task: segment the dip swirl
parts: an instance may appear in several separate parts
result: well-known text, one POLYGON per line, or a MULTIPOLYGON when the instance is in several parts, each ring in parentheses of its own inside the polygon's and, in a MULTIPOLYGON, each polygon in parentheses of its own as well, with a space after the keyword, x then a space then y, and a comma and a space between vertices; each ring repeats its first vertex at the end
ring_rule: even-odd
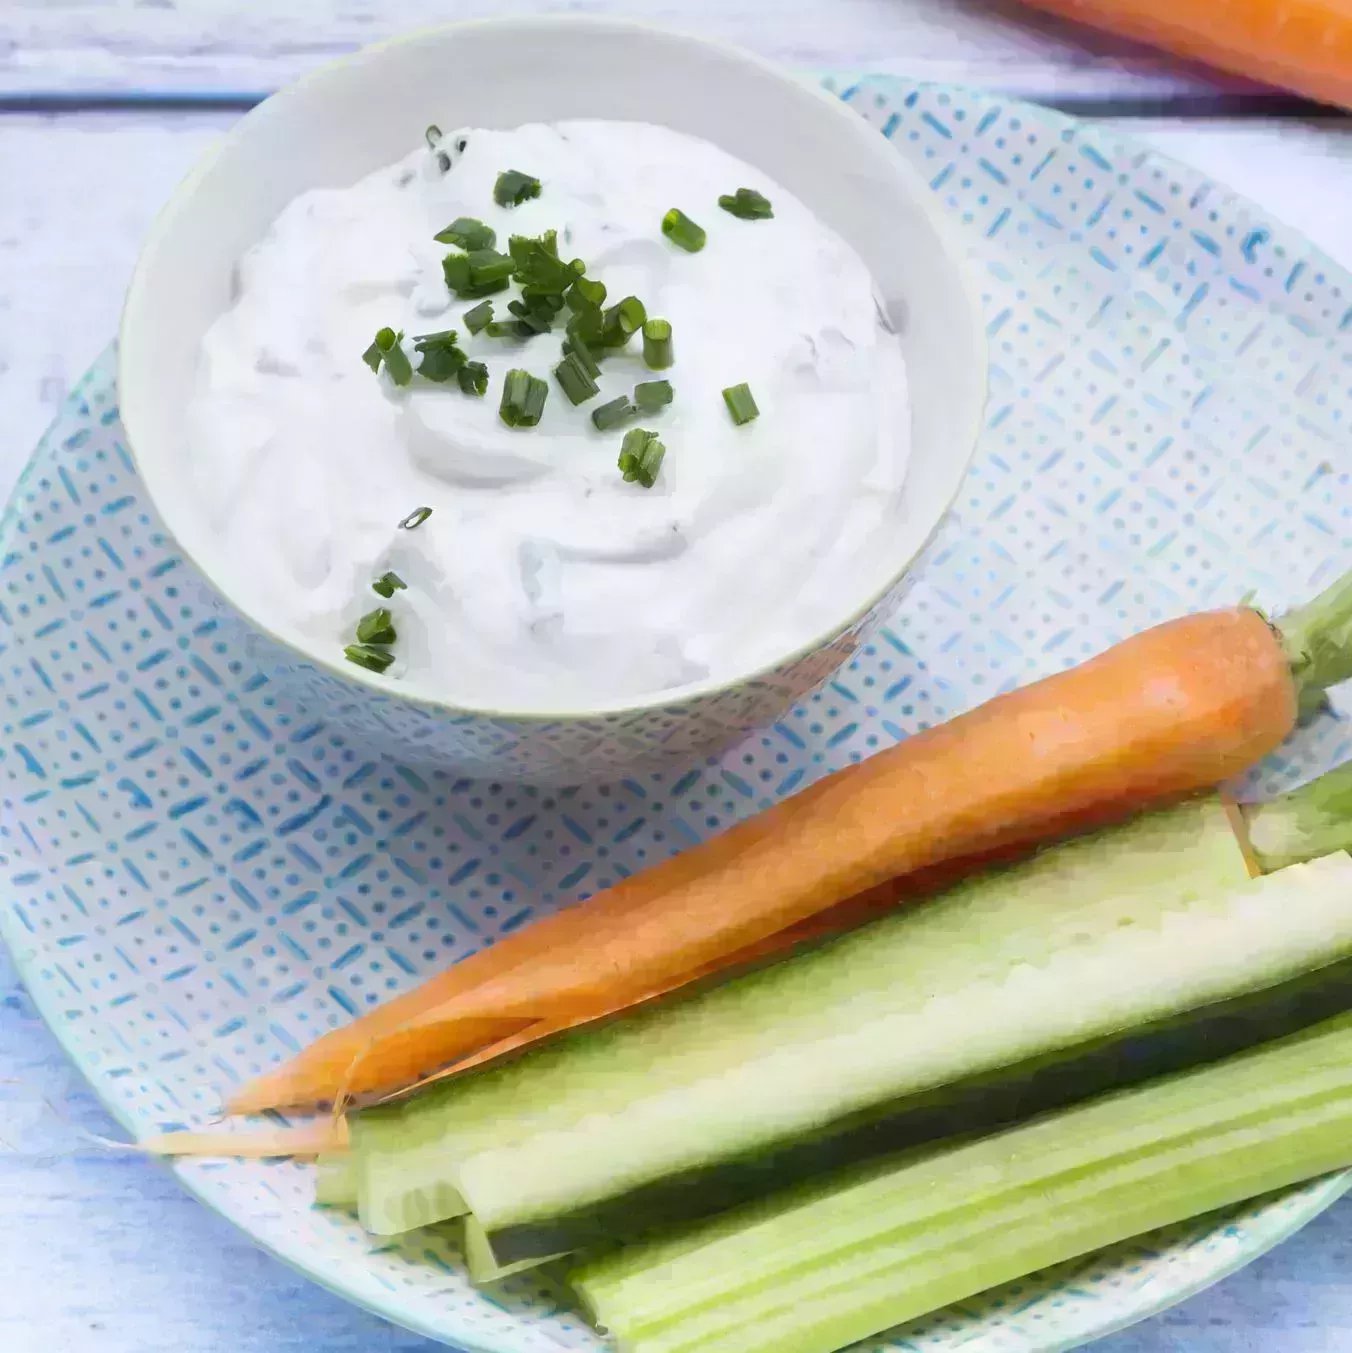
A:
POLYGON ((235 301, 206 334, 190 410, 191 472, 208 547, 238 581, 241 602, 267 627, 314 653, 337 658, 364 612, 386 604, 400 635, 385 677, 421 695, 480 708, 528 708, 545 713, 597 707, 753 673, 818 638, 865 598, 898 523, 910 435, 905 363, 868 270, 857 254, 782 187, 710 143, 644 123, 576 121, 499 130, 462 129, 351 186, 301 194, 238 264, 235 301), (434 234, 462 215, 492 226, 503 251, 509 236, 557 231, 561 258, 581 257, 614 301, 631 294, 672 325, 675 365, 656 373, 644 366, 640 337, 602 360, 598 397, 575 408, 553 380, 562 329, 524 341, 469 334, 460 317, 476 303, 448 292, 434 234), (485 398, 418 378, 400 387, 361 361, 375 331, 399 330, 415 370, 412 335, 446 329, 491 375, 485 398), (624 480, 616 465, 624 430, 596 431, 590 410, 657 377, 672 382, 673 403, 630 424, 656 432, 667 450, 652 488, 624 480), (551 387, 538 427, 509 428, 498 417, 503 378, 508 368, 528 369, 551 387), (707 230, 705 248, 689 254, 664 237, 660 222, 676 206, 707 230), (508 208, 494 204, 494 181, 507 168, 537 176, 541 195, 508 208), (773 203, 773 220, 740 220, 716 204, 739 187, 755 188, 773 203), (720 391, 747 382, 761 414, 737 426, 720 391), (382 604, 370 583, 390 570, 407 585, 382 604), (433 511, 414 531, 397 526, 417 506, 433 511))

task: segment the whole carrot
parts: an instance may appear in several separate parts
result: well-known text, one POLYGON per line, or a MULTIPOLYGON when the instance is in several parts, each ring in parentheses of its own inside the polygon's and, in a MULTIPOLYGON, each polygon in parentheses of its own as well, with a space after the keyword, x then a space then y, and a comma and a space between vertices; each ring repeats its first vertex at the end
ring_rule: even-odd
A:
POLYGON ((1279 86, 1333 105, 1352 109, 1352 5, 1346 0, 1028 0, 1034 6, 1083 23, 1141 41, 1242 76, 1279 86))
POLYGON ((1275 628, 1245 606, 1181 618, 1142 633, 1077 667, 1007 694, 819 782, 775 807, 566 911, 546 917, 351 1024, 324 1036, 287 1064, 245 1085, 228 1104, 233 1113, 319 1102, 391 1087, 508 1038, 523 1044, 544 1031, 611 1013, 709 972, 843 901, 896 880, 957 860, 1027 847, 1179 798, 1229 779, 1275 748, 1294 726, 1299 701, 1352 674, 1352 580, 1348 578, 1275 628))

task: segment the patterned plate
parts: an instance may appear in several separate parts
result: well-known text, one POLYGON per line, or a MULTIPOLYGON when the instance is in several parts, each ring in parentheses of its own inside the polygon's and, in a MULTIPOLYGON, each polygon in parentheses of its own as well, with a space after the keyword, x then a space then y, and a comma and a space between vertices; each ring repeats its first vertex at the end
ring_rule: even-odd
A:
MULTIPOLYGON (((5 516, 0 551, 3 933, 45 1017, 109 1107, 134 1134, 207 1123, 222 1091, 443 964, 789 793, 818 776, 1016 684, 1077 661, 1161 617, 1255 593, 1270 608, 1305 596, 1351 561, 1352 279, 1251 205, 1157 155, 1043 111, 951 90, 867 78, 839 92, 926 172, 981 261, 992 348, 990 415, 974 470, 925 572, 878 641, 782 722, 713 760, 582 792, 469 781, 396 759, 286 702, 228 632, 149 512, 121 435, 110 355, 88 375, 37 452, 5 516)), ((179 1174, 204 1201, 321 1283, 428 1335, 487 1353, 601 1346, 553 1292, 516 1279, 491 1297, 473 1292, 446 1237, 430 1232, 378 1249, 345 1217, 311 1209, 308 1171, 292 1164, 188 1163, 179 1174)), ((1049 1350, 1069 1347, 1180 1299, 1260 1253, 1326 1206, 1347 1184, 1338 1176, 1015 1284, 871 1343, 873 1349, 1049 1350)), ((1270 790, 1349 755, 1343 722, 1330 714, 1260 770, 1270 790)))

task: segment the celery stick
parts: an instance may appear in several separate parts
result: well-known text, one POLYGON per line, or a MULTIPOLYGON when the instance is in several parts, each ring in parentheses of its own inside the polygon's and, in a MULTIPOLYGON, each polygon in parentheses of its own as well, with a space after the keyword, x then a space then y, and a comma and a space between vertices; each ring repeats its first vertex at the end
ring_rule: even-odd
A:
POLYGON ((1270 802, 1246 805, 1242 809, 1249 849, 1262 868, 1268 871, 1352 847, 1352 766, 1350 762, 1270 802))
POLYGON ((417 1132, 417 1124, 400 1136, 403 1148, 397 1158, 392 1153, 369 1149, 372 1130, 384 1125, 367 1115, 358 1114, 349 1116, 350 1150, 356 1165, 358 1216, 364 1228, 375 1235, 391 1235, 461 1216, 468 1210, 456 1186, 444 1177, 440 1143, 417 1132), (407 1187, 409 1177, 423 1181, 418 1188, 407 1187))
POLYGON ((566 1257, 560 1254, 536 1257, 505 1264, 499 1262, 495 1256, 485 1232, 472 1215, 467 1215, 461 1219, 463 1244, 466 1265, 471 1281, 477 1285, 491 1284, 520 1272, 539 1267, 553 1260, 566 1257))
MULTIPOLYGON (((751 1159, 746 1176, 759 1188, 767 1173, 755 1163, 765 1151, 907 1095, 1092 1038, 1138 1019, 1149 1019, 1285 975, 1280 955, 1232 930, 1225 905, 1198 904, 1195 917, 1171 913, 1246 885, 1249 873, 1223 806, 1210 797, 1051 849, 1019 865, 984 876, 830 944, 657 1011, 564 1038, 507 1064, 353 1118, 353 1149, 362 1163, 363 1222, 378 1231, 437 1220, 447 1206, 471 1205, 504 1262, 568 1248, 592 1235, 551 1230, 556 1219, 659 1180, 751 1159), (1208 986, 1201 971, 1215 943, 1232 962, 1219 965, 1230 985, 1208 986), (1105 1001, 1095 989, 1103 966, 1114 995, 1105 1001), (1119 945, 1137 957, 1130 975, 1118 960, 1119 945)), ((726 1172, 708 1190, 690 1189, 683 1205, 696 1213, 732 1187, 726 1172)), ((1238 908, 1261 926, 1264 909, 1240 902, 1238 908)))
POLYGON ((357 1169, 353 1156, 347 1152, 319 1156, 315 1163, 315 1201, 317 1205, 356 1209, 358 1198, 357 1169))
POLYGON ((600 1326, 616 1336, 622 1353, 824 1353, 1006 1281, 1154 1228, 1352 1164, 1352 1013, 1344 1015, 1211 1066, 1150 1082, 976 1141, 855 1170, 791 1190, 652 1243, 630 1246, 574 1268, 568 1279, 600 1326))

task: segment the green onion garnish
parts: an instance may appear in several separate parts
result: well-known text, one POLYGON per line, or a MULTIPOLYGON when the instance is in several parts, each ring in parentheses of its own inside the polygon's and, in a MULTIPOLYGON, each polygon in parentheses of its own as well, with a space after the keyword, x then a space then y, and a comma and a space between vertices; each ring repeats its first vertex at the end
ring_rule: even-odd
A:
POLYGON ((493 338, 519 338, 523 336, 517 322, 513 320, 493 320, 485 326, 483 332, 486 337, 493 338))
POLYGON ((656 412, 672 402, 674 393, 670 382, 665 379, 638 383, 634 388, 633 400, 639 410, 646 413, 656 412))
POLYGON ((570 335, 563 340, 561 347, 564 356, 574 356, 581 367, 590 378, 595 379, 599 374, 600 368, 588 345, 584 339, 576 335, 570 335))
POLYGON ((436 333, 414 336, 414 348, 421 356, 418 373, 427 379, 440 383, 450 380, 466 360, 466 355, 456 344, 457 334, 453 329, 436 333))
POLYGON ((641 329, 646 320, 646 310, 643 304, 637 297, 629 296, 603 312, 603 327, 600 341, 602 346, 616 348, 625 346, 634 333, 641 329))
POLYGON ((532 295, 511 301, 508 306, 509 312, 518 317, 519 325, 525 335, 531 335, 550 331, 554 317, 563 304, 561 298, 542 295, 532 295))
POLYGON ((433 509, 426 506, 419 506, 398 523, 398 529, 413 530, 423 524, 432 514, 433 509))
POLYGON ((645 363, 650 369, 659 370, 668 368, 674 363, 674 353, 672 339, 672 327, 669 321, 655 318, 647 320, 643 326, 643 355, 645 363))
POLYGON ((554 369, 554 376, 566 396, 574 406, 578 406, 595 396, 599 391, 599 387, 592 375, 588 373, 577 353, 573 352, 566 355, 554 369))
POLYGON ((637 415, 637 410, 627 397, 621 396, 593 410, 592 419, 594 426, 601 431, 607 431, 620 426, 637 415))
POLYGON ((353 644, 344 647, 344 656, 350 662, 376 673, 383 673, 394 661, 394 655, 384 649, 360 644, 353 644))
POLYGON ((411 362, 400 345, 403 335, 402 331, 397 333, 389 327, 383 327, 377 333, 373 342, 363 354, 363 360, 373 371, 378 372, 383 364, 394 384, 404 386, 410 383, 413 373, 411 362))
POLYGON ((501 291, 509 285, 514 265, 510 256, 486 249, 466 253, 448 254, 442 259, 443 274, 448 288, 461 298, 477 298, 501 291))
POLYGON ((510 427, 533 427, 538 424, 548 393, 548 387, 545 381, 522 369, 511 369, 506 375, 499 412, 501 420, 510 427))
POLYGON ((517 206, 529 199, 538 198, 541 192, 541 182, 533 176, 514 170, 500 172, 495 183, 493 194, 495 202, 502 207, 517 206))
POLYGON ((645 488, 653 487, 665 454, 665 448, 655 432, 635 428, 625 434, 618 460, 618 466, 625 482, 636 482, 645 488))
POLYGON ((464 313, 462 319, 465 326, 470 333, 476 335, 484 329, 493 318, 493 303, 489 300, 485 300, 464 313))
POLYGON ((736 425, 742 425, 758 417, 759 411, 748 384, 743 383, 732 387, 725 388, 722 392, 725 403, 736 425))
POLYGON ((564 294, 577 279, 577 274, 571 265, 560 260, 557 254, 556 231, 548 230, 541 237, 512 236, 509 242, 509 250, 514 263, 514 278, 521 285, 524 297, 543 297, 558 298, 559 303, 556 309, 562 309, 564 294))
POLYGON ((433 237, 438 242, 455 245, 467 251, 492 249, 496 241, 496 234, 493 229, 475 218, 459 217, 433 237))
POLYGON ((583 310, 588 306, 600 307, 604 303, 608 291, 603 283, 579 275, 571 284, 566 294, 566 299, 570 309, 575 312, 583 310))
POLYGON ((574 306, 574 312, 567 321, 566 330, 570 339, 583 342, 593 349, 600 349, 604 344, 605 315, 599 306, 583 301, 574 306))
POLYGON ((462 392, 482 397, 486 393, 489 377, 488 369, 484 363, 477 361, 471 361, 462 366, 457 373, 457 379, 462 392))
POLYGON ((391 613, 387 608, 382 607, 374 610, 365 615, 359 620, 356 631, 357 643, 385 646, 395 643, 397 636, 391 613))
POLYGON ((773 218, 774 213, 770 201, 757 191, 747 188, 738 188, 734 194, 719 196, 718 203, 721 208, 742 220, 761 220, 773 218))
POLYGON ((699 252, 704 246, 707 238, 706 231, 677 208, 672 208, 663 217, 661 225, 662 232, 671 242, 687 252, 699 252))
POLYGON ((398 575, 392 572, 387 572, 372 583, 372 590, 385 599, 391 598, 396 590, 406 590, 406 585, 398 575))

